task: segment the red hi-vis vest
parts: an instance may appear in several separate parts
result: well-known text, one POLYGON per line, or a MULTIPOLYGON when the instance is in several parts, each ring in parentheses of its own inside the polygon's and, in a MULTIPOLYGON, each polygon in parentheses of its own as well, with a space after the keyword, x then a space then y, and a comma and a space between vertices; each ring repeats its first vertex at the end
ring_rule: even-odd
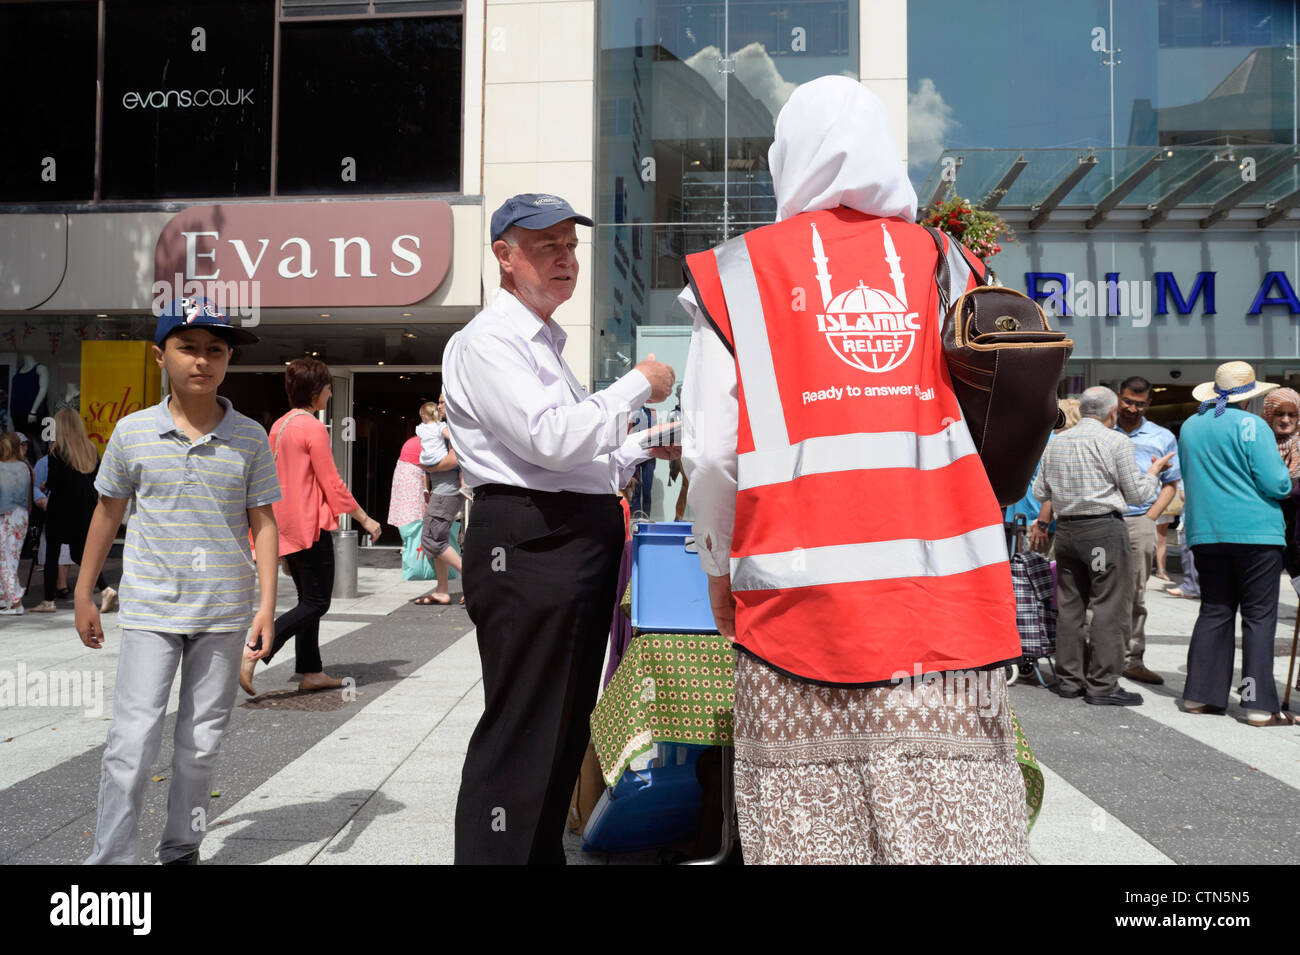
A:
MULTIPOLYGON (((687 268, 698 303, 736 358, 739 388, 738 489, 730 565, 732 591, 736 598, 736 643, 754 656, 796 677, 833 684, 881 683, 929 672, 979 668, 1021 656, 1002 515, 962 417, 942 353, 936 282, 937 249, 924 229, 896 218, 882 219, 843 208, 801 214, 687 258, 687 268)), ((975 282, 954 243, 947 255, 958 291, 975 282)))

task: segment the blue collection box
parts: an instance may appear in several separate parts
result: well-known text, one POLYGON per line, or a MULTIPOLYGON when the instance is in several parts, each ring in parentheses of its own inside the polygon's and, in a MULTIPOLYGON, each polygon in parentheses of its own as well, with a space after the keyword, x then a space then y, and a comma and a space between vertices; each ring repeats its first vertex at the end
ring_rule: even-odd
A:
POLYGON ((654 633, 717 633, 708 598, 708 579, 701 566, 691 536, 691 522, 657 522, 633 524, 633 565, 631 581, 631 625, 635 631, 654 633))

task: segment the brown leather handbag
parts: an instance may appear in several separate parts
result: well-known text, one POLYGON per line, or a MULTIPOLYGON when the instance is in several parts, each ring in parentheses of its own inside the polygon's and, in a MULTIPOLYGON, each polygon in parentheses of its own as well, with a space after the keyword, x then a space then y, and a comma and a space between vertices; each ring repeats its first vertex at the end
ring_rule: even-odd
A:
POLYGON ((1056 390, 1074 343, 1062 332, 1052 330, 1039 304, 1017 290, 989 285, 986 270, 972 261, 962 246, 957 245, 980 285, 948 303, 949 266, 938 230, 927 227, 938 249, 937 281, 944 313, 942 344, 947 365, 962 412, 1000 506, 1009 506, 1024 497, 1052 430, 1064 423, 1057 402, 1056 390))

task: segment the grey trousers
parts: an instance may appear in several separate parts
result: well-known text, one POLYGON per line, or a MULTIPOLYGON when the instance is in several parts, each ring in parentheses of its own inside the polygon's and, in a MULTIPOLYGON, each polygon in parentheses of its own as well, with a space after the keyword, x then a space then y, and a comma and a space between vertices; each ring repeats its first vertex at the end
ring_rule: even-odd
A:
POLYGON ((182 670, 165 829, 156 853, 164 864, 196 851, 207 827, 206 815, 221 737, 229 720, 237 689, 245 631, 209 632, 189 635, 124 629, 114 694, 114 714, 102 762, 95 843, 87 864, 139 864, 141 838, 139 825, 144 789, 159 751, 166 710, 177 666, 182 670))
POLYGON ((1146 585, 1151 575, 1157 542, 1156 535, 1156 522, 1143 515, 1124 518, 1130 542, 1132 591, 1131 622, 1124 669, 1143 665, 1146 640, 1145 625, 1147 614, 1145 603, 1146 585))
POLYGON ((1114 517, 1057 522, 1056 551, 1058 578, 1057 671, 1063 689, 1082 690, 1089 696, 1108 696, 1116 692, 1124 663, 1131 619, 1131 578, 1129 538, 1122 522, 1114 517), (1085 640, 1085 620, 1088 609, 1093 611, 1090 632, 1090 649, 1085 640))

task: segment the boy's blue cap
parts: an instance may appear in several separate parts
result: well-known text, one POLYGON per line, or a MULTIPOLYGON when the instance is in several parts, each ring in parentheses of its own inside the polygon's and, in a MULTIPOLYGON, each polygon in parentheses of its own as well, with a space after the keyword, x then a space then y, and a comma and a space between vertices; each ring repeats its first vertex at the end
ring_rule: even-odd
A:
POLYGON ((595 224, 590 218, 578 214, 566 200, 550 194, 519 194, 510 198, 492 214, 490 240, 494 242, 510 227, 516 225, 529 230, 540 230, 569 219, 574 219, 580 224, 591 227, 595 224))
POLYGON ((245 329, 231 325, 227 317, 218 310, 214 304, 205 298, 192 298, 185 297, 172 300, 159 315, 154 344, 161 346, 169 335, 186 327, 206 328, 223 337, 232 345, 246 345, 259 343, 259 338, 245 329))

